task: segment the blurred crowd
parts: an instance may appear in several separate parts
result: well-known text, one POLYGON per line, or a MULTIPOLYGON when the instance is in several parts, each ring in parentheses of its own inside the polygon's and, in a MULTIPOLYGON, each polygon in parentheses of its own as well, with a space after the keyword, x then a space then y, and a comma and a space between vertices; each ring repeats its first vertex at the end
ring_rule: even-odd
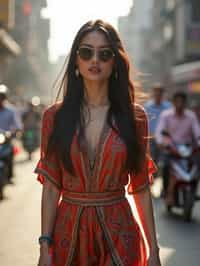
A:
POLYGON ((40 143, 40 132, 41 118, 45 105, 40 103, 40 99, 35 97, 30 101, 20 100, 16 101, 12 101, 12 98, 8 96, 10 95, 9 89, 6 85, 2 84, 0 86, 0 200, 4 199, 3 189, 6 184, 13 184, 14 168, 14 156, 23 148, 27 154, 29 161, 32 157, 32 154, 38 147, 40 143))
POLYGON ((150 145, 151 154, 159 169, 158 174, 162 179, 163 186, 161 195, 164 197, 166 205, 169 211, 174 206, 183 208, 185 219, 190 221, 192 209, 195 201, 200 199, 198 192, 198 185, 200 177, 200 157, 199 153, 200 147, 200 105, 196 104, 196 105, 191 104, 188 96, 185 92, 181 91, 174 92, 171 99, 166 99, 165 88, 160 84, 155 84, 152 89, 151 98, 143 105, 149 117, 150 145))
POLYGON ((151 138, 150 145, 151 150, 151 154, 155 161, 158 162, 159 156, 159 145, 162 141, 162 130, 169 130, 169 133, 172 134, 175 141, 180 143, 191 142, 198 144, 199 143, 200 129, 200 104, 196 103, 194 104, 190 104, 188 95, 184 92, 180 91, 174 92, 171 99, 168 100, 165 87, 158 83, 153 85, 151 92, 150 98, 144 105, 146 111, 148 115, 149 121, 149 131, 151 138), (178 120, 175 119, 178 118, 178 120))

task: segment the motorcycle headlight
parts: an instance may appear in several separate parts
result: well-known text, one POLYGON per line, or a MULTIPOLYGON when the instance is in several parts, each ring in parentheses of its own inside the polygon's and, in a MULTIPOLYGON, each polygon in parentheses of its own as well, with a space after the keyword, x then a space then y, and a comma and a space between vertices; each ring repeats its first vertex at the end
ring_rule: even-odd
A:
POLYGON ((5 134, 0 133, 0 144, 3 144, 4 143, 6 139, 4 135, 5 134))

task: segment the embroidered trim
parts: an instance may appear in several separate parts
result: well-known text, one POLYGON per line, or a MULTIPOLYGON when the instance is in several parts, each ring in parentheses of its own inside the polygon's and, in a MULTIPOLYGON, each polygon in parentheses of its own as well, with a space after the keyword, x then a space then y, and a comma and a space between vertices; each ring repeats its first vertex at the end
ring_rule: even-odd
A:
POLYGON ((71 245, 70 247, 68 256, 65 266, 69 266, 73 263, 72 262, 74 255, 76 244, 78 231, 80 220, 81 215, 84 208, 85 207, 79 207, 77 213, 75 220, 76 221, 73 229, 72 236, 71 245))
POLYGON ((45 170, 40 168, 36 168, 34 171, 35 173, 40 174, 44 176, 46 178, 60 190, 61 189, 61 185, 57 182, 55 180, 52 176, 50 176, 48 172, 45 170))
POLYGON ((94 177, 95 176, 97 180, 96 185, 98 190, 99 182, 100 172, 102 168, 103 158, 103 154, 105 150, 106 145, 111 134, 112 129, 106 124, 105 126, 104 133, 102 137, 102 143, 100 143, 100 147, 98 148, 100 148, 98 154, 99 152, 99 156, 97 158, 97 164, 96 164, 97 166, 93 173, 94 174, 93 179, 94 177), (96 169, 96 173, 95 171, 96 169))
POLYGON ((83 151, 82 149, 80 153, 81 163, 83 174, 85 181, 86 191, 89 191, 89 184, 88 180, 89 176, 89 170, 88 172, 89 166, 86 164, 88 163, 86 157, 87 159, 87 154, 85 152, 85 146, 83 151))
POLYGON ((124 200, 125 200, 127 199, 123 196, 122 196, 117 199, 113 199, 113 200, 108 199, 107 201, 104 199, 99 199, 99 201, 91 199, 92 200, 88 200, 88 202, 86 202, 87 200, 85 199, 81 201, 82 200, 74 199, 70 199, 66 197, 63 197, 63 201, 73 204, 77 204, 81 206, 106 206, 116 204, 124 200))
POLYGON ((101 207, 96 207, 96 209, 97 215, 99 219, 100 225, 105 235, 105 237, 107 241, 111 254, 112 259, 114 263, 118 266, 123 266, 123 262, 122 262, 120 257, 113 243, 109 230, 108 230, 105 222, 103 218, 103 208, 101 207))

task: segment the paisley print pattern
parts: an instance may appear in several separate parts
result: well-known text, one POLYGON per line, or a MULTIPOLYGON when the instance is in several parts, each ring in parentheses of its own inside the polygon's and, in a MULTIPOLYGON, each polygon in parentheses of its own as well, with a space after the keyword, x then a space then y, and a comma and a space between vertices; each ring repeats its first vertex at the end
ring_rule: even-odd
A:
POLYGON ((152 180, 152 175, 155 170, 155 167, 148 153, 147 126, 147 119, 143 109, 139 107, 141 118, 137 125, 140 131, 147 152, 143 167, 140 174, 136 175, 129 175, 125 168, 126 156, 126 147, 116 132, 107 126, 105 126, 99 141, 98 153, 93 170, 89 166, 89 160, 87 151, 79 147, 76 133, 74 136, 71 148, 71 155, 75 172, 74 176, 68 173, 55 155, 47 156, 45 151, 47 146, 49 136, 53 127, 53 120, 55 113, 59 106, 57 104, 50 107, 44 112, 42 125, 41 156, 34 172, 38 174, 38 179, 43 185, 45 180, 49 180, 57 189, 61 191, 61 201, 59 202, 53 235, 54 243, 52 249, 52 266, 147 266, 145 245, 138 225, 135 219, 130 206, 125 196, 121 196, 125 187, 128 183, 128 193, 131 194, 149 185, 152 180))

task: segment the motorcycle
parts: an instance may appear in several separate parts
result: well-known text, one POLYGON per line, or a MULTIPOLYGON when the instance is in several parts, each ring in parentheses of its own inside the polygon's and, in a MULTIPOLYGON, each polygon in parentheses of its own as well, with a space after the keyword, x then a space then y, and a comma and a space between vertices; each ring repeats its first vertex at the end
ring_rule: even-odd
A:
MULTIPOLYGON (((170 186, 170 183, 173 179, 173 188, 170 192, 173 199, 172 204, 169 204, 166 200, 166 207, 168 212, 172 211, 173 207, 177 207, 183 209, 183 216, 184 220, 189 222, 191 220, 193 207, 196 199, 195 197, 199 178, 199 169, 197 165, 194 160, 194 155, 199 152, 199 148, 195 148, 188 144, 176 144, 171 137, 168 132, 164 131, 163 130, 162 134, 166 139, 168 144, 165 147, 165 151, 169 159, 169 182, 168 186, 170 186)), ((166 193, 169 194, 168 187, 166 193)))
POLYGON ((9 167, 9 160, 13 153, 13 147, 11 143, 12 135, 12 133, 8 131, 0 131, 0 200, 3 200, 3 192, 4 186, 8 183, 9 167))
POLYGON ((32 158, 32 153, 36 150, 39 145, 39 143, 38 130, 33 128, 29 128, 31 129, 28 129, 23 132, 22 141, 23 146, 25 150, 28 154, 28 159, 31 160, 32 158))

